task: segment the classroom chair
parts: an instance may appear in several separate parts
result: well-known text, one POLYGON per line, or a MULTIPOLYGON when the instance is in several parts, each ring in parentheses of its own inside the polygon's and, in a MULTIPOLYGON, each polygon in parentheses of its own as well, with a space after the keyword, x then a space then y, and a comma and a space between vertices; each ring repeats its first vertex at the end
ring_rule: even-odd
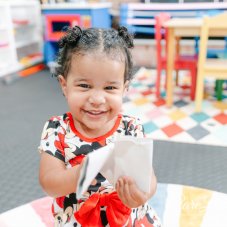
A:
POLYGON ((211 17, 204 17, 203 20, 203 24, 201 29, 200 44, 200 50, 199 54, 197 82, 196 88, 195 109, 196 112, 201 112, 201 104, 203 99, 204 85, 204 81, 205 77, 212 77, 216 79, 227 79, 227 59, 213 58, 208 58, 207 55, 208 43, 209 37, 226 37, 227 35, 227 23, 224 22, 227 21, 227 13, 221 13, 221 14, 211 17))
MULTIPOLYGON (((207 49, 207 57, 210 58, 223 58, 224 55, 226 59, 227 53, 227 37, 225 37, 224 40, 225 43, 224 48, 214 48, 214 47, 207 49)), ((215 85, 215 96, 219 101, 222 100, 222 95, 223 85, 225 81, 221 80, 216 80, 215 85)), ((196 16, 198 17, 213 16, 220 14, 220 10, 218 9, 210 9, 206 11, 198 11, 196 16)), ((199 41, 200 37, 195 37, 195 51, 198 55, 199 49, 199 41)))
MULTIPOLYGON (((156 86, 156 97, 159 98, 160 96, 160 88, 161 74, 162 70, 166 70, 167 64, 166 52, 167 50, 166 40, 167 36, 167 29, 164 28, 164 23, 168 20, 170 19, 170 14, 166 13, 159 13, 155 18, 155 33, 156 47, 157 69, 157 74, 155 88, 156 86), (165 45, 162 44, 165 43, 165 45)), ((174 63, 174 68, 176 72, 176 79, 178 79, 178 71, 181 70, 188 70, 190 73, 191 78, 190 93, 191 100, 194 100, 195 94, 196 85, 197 65, 197 57, 195 56, 184 56, 180 54, 180 47, 179 40, 177 41, 176 50, 176 55, 174 63)))

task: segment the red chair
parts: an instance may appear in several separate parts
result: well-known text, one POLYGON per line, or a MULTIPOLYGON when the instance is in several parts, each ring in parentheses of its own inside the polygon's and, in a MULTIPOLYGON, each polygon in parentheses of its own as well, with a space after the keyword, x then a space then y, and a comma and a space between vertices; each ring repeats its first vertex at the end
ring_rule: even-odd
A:
MULTIPOLYGON (((163 25, 166 21, 170 19, 170 15, 167 13, 159 13, 155 18, 155 32, 157 63, 157 72, 156 85, 155 83, 156 89, 156 97, 160 99, 160 88, 161 74, 162 70, 166 70, 167 64, 166 53, 167 49, 166 44, 168 42, 165 42, 167 37, 167 29, 164 28, 163 25), (165 45, 163 47, 163 43, 164 41, 165 45)), ((178 43, 176 47, 177 52, 176 57, 174 63, 174 68, 176 71, 177 78, 178 76, 178 71, 181 70, 189 70, 190 72, 191 77, 190 94, 191 100, 194 100, 195 96, 196 83, 197 65, 197 57, 195 56, 183 56, 179 54, 179 42, 176 43, 178 43)))

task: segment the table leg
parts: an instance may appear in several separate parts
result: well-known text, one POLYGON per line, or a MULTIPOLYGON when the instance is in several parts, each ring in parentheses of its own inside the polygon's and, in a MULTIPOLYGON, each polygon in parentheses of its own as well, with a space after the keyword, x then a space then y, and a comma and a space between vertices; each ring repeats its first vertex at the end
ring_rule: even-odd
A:
POLYGON ((195 100, 195 112, 201 112, 201 107, 203 98, 204 84, 203 77, 200 71, 201 70, 198 70, 197 77, 196 91, 195 100))
POLYGON ((208 29, 205 27, 203 27, 201 31, 200 38, 201 36, 199 50, 198 64, 197 79, 196 87, 195 104, 195 112, 201 112, 202 108, 203 95, 204 91, 204 79, 205 73, 204 71, 205 63, 207 56, 208 35, 208 29))
MULTIPOLYGON (((175 56, 177 59, 180 55, 180 37, 176 37, 175 39, 176 41, 175 56)), ((176 74, 175 81, 175 85, 178 86, 179 78, 179 70, 175 69, 175 76, 176 74)))
POLYGON ((169 107, 171 107, 173 102, 173 85, 172 81, 173 79, 173 75, 174 57, 174 32, 172 28, 168 28, 167 48, 167 67, 166 71, 167 77, 167 83, 166 100, 166 105, 169 107))

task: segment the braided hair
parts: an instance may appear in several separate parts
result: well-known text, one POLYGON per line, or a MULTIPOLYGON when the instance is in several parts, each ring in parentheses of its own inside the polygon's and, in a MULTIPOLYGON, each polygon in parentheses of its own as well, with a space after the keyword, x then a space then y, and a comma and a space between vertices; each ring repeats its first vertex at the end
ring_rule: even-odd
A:
POLYGON ((104 53, 108 57, 115 60, 123 60, 125 66, 124 81, 130 81, 134 75, 132 71, 133 67, 132 57, 130 51, 130 49, 134 47, 132 35, 128 32, 127 28, 123 27, 119 27, 118 30, 112 29, 106 29, 90 28, 82 30, 80 27, 76 26, 71 28, 67 27, 65 35, 58 41, 59 47, 59 51, 57 57, 57 66, 55 71, 54 76, 58 77, 60 75, 64 76, 66 79, 71 65, 72 56, 83 54, 98 53, 96 52, 104 53))

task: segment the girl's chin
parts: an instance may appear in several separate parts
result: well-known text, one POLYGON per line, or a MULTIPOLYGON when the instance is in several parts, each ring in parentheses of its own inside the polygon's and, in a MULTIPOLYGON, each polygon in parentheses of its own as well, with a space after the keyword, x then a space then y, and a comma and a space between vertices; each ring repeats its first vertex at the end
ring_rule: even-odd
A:
POLYGON ((85 125, 87 129, 94 130, 99 130, 104 128, 106 124, 106 122, 105 122, 95 121, 97 122, 92 122, 91 124, 91 122, 83 124, 85 125))
POLYGON ((97 125, 86 125, 83 129, 85 133, 86 133, 88 137, 97 137, 105 135, 108 132, 105 129, 105 125, 101 125, 101 126, 100 128, 100 124, 95 124, 97 125))
POLYGON ((112 128, 114 124, 114 121, 112 121, 105 119, 101 118, 103 119, 90 120, 82 123, 85 123, 83 124, 88 130, 93 131, 93 130, 98 132, 103 131, 104 131, 103 135, 104 134, 112 128))

